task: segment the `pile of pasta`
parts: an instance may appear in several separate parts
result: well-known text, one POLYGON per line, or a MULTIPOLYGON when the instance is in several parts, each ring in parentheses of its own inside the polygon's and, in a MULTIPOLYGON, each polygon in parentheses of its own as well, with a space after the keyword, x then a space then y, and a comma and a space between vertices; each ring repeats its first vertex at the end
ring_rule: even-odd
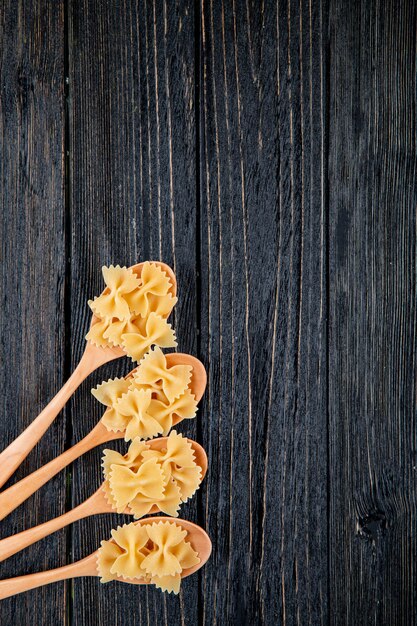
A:
POLYGON ((94 314, 98 319, 91 327, 86 339, 98 346, 121 346, 134 361, 139 361, 153 344, 165 347, 173 347, 177 345, 174 331, 166 319, 178 300, 170 293, 171 285, 170 279, 160 266, 146 261, 142 266, 141 277, 137 276, 131 268, 117 266, 103 267, 102 270, 106 288, 102 294, 88 303, 94 314))
POLYGON ((126 379, 115 378, 102 383, 92 390, 93 396, 107 408, 101 420, 109 431, 125 431, 125 440, 129 441, 137 437, 144 440, 161 435, 166 435, 172 428, 175 416, 184 419, 190 419, 195 417, 197 410, 197 402, 190 388, 192 373, 192 365, 177 365, 168 367, 165 355, 159 347, 155 346, 145 356, 136 370, 126 379))
POLYGON ((202 469, 196 462, 193 448, 189 441, 176 431, 172 431, 166 441, 166 446, 160 450, 151 449, 150 445, 138 438, 133 440, 124 456, 116 451, 108 449, 104 451, 103 461, 104 483, 104 489, 108 500, 112 506, 119 514, 127 510, 137 519, 151 512, 154 505, 162 512, 177 518, 180 505, 190 499, 199 487, 202 479, 202 469))
POLYGON ((171 521, 143 524, 130 523, 112 531, 112 540, 102 541, 98 552, 97 569, 103 583, 113 580, 120 577, 126 580, 140 579, 153 584, 162 590, 175 593, 179 592, 182 572, 198 564, 200 560, 198 554, 186 540, 188 533, 177 524, 171 521))

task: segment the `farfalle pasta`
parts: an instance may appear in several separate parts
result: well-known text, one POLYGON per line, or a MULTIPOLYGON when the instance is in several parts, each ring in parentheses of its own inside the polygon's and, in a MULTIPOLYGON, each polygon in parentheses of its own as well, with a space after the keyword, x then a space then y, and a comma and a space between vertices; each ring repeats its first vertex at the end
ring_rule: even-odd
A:
POLYGON ((103 469, 106 483, 105 492, 110 503, 119 513, 128 508, 133 515, 137 519, 149 513, 156 506, 161 511, 171 516, 176 517, 181 504, 189 499, 199 487, 202 479, 202 468, 196 463, 194 451, 190 442, 176 431, 172 431, 166 442, 166 446, 157 450, 136 438, 130 445, 128 451, 124 456, 114 450, 105 450, 103 458, 103 469))
POLYGON ((110 267, 102 267, 103 276, 106 286, 104 293, 87 303, 97 317, 108 321, 114 318, 120 320, 125 320, 131 318, 131 311, 128 301, 129 294, 136 292, 140 289, 141 281, 134 273, 132 269, 124 267, 110 265, 110 267))
POLYGON ((112 539, 108 541, 102 541, 97 558, 97 569, 103 583, 120 577, 124 579, 140 579, 153 584, 161 590, 177 594, 179 592, 182 573, 200 563, 199 555, 186 540, 188 532, 170 520, 140 525, 127 524, 112 531, 112 539))
POLYGON ((139 361, 153 344, 165 347, 173 347, 177 345, 174 331, 166 320, 178 299, 170 292, 172 285, 169 277, 158 264, 146 262, 142 266, 140 278, 131 268, 117 266, 103 267, 103 275, 106 287, 103 293, 88 303, 97 319, 88 332, 86 339, 99 347, 110 346, 121 346, 133 360, 139 361))
POLYGON ((154 391, 159 390, 162 392, 162 400, 165 396, 167 402, 171 403, 183 393, 191 381, 192 369, 192 365, 183 365, 181 364, 168 367, 165 355, 159 347, 155 346, 155 349, 149 351, 142 360, 137 371, 133 376, 134 382, 142 386, 146 386, 150 388, 154 391))
POLYGON ((101 420, 108 430, 117 432, 124 431, 126 441, 134 440, 135 436, 145 440, 161 435, 166 435, 178 419, 190 419, 195 417, 197 410, 197 402, 189 387, 191 383, 192 367, 188 365, 176 365, 168 367, 165 356, 159 348, 155 347, 143 359, 133 375, 124 379, 115 379, 104 382, 91 392, 107 409, 101 420))
POLYGON ((155 344, 165 348, 177 346, 175 333, 170 325, 166 320, 155 313, 151 312, 148 317, 140 323, 138 332, 128 332, 122 334, 122 344, 127 354, 135 361, 139 361, 146 353, 153 344, 155 344))
POLYGON ((143 450, 142 455, 144 460, 157 459, 163 470, 167 482, 173 481, 179 489, 181 494, 181 501, 185 502, 194 495, 201 482, 201 468, 196 464, 194 453, 192 447, 188 441, 174 431, 173 430, 167 440, 167 445, 165 450, 152 450, 154 449, 143 450))

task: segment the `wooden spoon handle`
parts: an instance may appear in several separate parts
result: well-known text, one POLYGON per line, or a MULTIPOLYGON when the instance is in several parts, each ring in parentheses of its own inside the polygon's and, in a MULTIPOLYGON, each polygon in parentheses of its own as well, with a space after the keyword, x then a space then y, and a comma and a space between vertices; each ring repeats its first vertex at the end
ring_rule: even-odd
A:
POLYGON ((94 514, 99 514, 105 512, 111 512, 111 507, 105 500, 102 486, 100 489, 80 505, 62 515, 37 526, 6 538, 0 540, 0 562, 1 562, 32 544, 76 521, 94 514))
POLYGON ((37 490, 47 482, 60 471, 85 452, 105 442, 122 437, 125 433, 119 433, 108 431, 101 421, 100 421, 94 429, 83 439, 75 445, 45 465, 7 489, 0 494, 0 520, 2 520, 37 490))
POLYGON ((52 400, 34 420, 0 455, 0 489, 15 471, 40 439, 52 423, 67 401, 85 378, 99 366, 119 356, 119 352, 109 348, 100 348, 88 343, 81 360, 71 376, 52 400))
POLYGON ((55 569, 28 575, 13 578, 0 581, 0 599, 4 599, 11 596, 45 585, 55 582, 81 576, 97 576, 96 563, 96 552, 81 561, 55 569))

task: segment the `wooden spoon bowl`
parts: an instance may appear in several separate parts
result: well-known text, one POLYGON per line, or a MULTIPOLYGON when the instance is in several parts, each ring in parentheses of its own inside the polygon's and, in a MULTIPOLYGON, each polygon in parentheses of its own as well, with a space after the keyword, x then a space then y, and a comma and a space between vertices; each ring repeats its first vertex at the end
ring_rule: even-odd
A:
MULTIPOLYGON (((11 556, 51 534, 78 520, 94 515, 109 513, 117 513, 107 498, 106 482, 104 482, 88 499, 70 511, 49 521, 29 529, 0 540, 0 563, 11 556)), ((202 469, 202 473, 201 482, 206 474, 208 465, 207 456, 203 447, 194 441, 187 439, 193 449, 196 464, 202 469)), ((168 437, 164 437, 148 441, 149 447, 154 450, 163 450, 166 446, 168 437)), ((154 505, 148 514, 159 514, 161 512, 158 506, 154 505)), ((128 506, 123 513, 133 515, 128 506)))
MULTIPOLYGON (((0 455, 0 489, 16 470, 43 435, 52 423, 67 401, 86 377, 103 364, 126 355, 125 351, 120 347, 109 346, 103 347, 96 346, 88 341, 82 357, 73 373, 60 390, 44 409, 31 423, 0 455)), ((161 262, 152 262, 161 267, 165 273, 169 275, 171 284, 170 293, 176 297, 177 287, 175 275, 169 266, 161 262)), ((140 263, 132 266, 133 271, 140 277, 144 263, 140 263)), ((98 318, 93 315, 91 325, 97 322, 98 318)), ((102 293, 109 293, 108 287, 102 293)))
MULTIPOLYGON (((101 419, 87 436, 69 449, 42 467, 4 491, 0 495, 0 521, 8 515, 38 489, 65 467, 86 452, 95 447, 116 439, 123 438, 125 431, 116 431, 108 430, 101 419)), ((189 364, 193 368, 189 387, 198 402, 204 394, 207 378, 204 366, 198 359, 188 354, 174 353, 165 355, 169 366, 180 364, 189 364)), ((173 420, 173 425, 177 425, 183 419, 174 415, 173 420)), ((126 376, 131 377, 137 369, 136 368, 126 376)))
MULTIPOLYGON (((0 600, 40 586, 67 579, 83 576, 99 576, 97 565, 98 552, 97 550, 84 559, 72 564, 48 571, 4 580, 0 582, 0 600)), ((134 524, 141 525, 155 523, 162 521, 168 521, 182 527, 188 533, 186 539, 197 553, 200 559, 200 563, 182 572, 180 578, 186 578, 201 568, 207 561, 211 553, 212 545, 207 533, 200 527, 190 522, 178 518, 174 520, 162 517, 152 517, 139 520, 134 524)), ((118 576, 117 579, 121 582, 141 585, 151 583, 143 579, 132 579, 126 580, 118 576)))

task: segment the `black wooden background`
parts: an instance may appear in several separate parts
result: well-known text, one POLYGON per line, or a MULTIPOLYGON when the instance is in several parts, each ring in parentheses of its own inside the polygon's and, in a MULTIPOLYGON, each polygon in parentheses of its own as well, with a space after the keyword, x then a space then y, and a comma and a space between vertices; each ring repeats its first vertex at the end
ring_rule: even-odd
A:
MULTIPOLYGON (((4 448, 37 414, 58 389, 81 357, 90 316, 86 300, 101 291, 101 265, 162 258, 177 274, 180 298, 174 317, 180 348, 201 358, 208 369, 208 389, 197 420, 180 429, 206 446, 211 468, 198 497, 182 508, 182 516, 204 525, 213 540, 213 557, 201 573, 185 581, 178 598, 154 590, 84 578, 53 585, 1 602, 1 625, 267 625, 410 626, 416 623, 416 517, 417 489, 416 392, 416 48, 417 6, 413 0, 171 0, 2 0, 0 13, 1 253, 1 387, 0 442, 4 448)), ((0 525, 1 537, 20 531, 66 511, 92 493, 100 483, 100 448, 54 479, 0 525)), ((55 567, 88 555, 123 517, 109 515, 82 521, 0 564, 1 578, 55 567)), ((85 435, 102 414, 88 390, 103 379, 129 371, 127 359, 92 374, 11 481, 16 481, 85 435)))

